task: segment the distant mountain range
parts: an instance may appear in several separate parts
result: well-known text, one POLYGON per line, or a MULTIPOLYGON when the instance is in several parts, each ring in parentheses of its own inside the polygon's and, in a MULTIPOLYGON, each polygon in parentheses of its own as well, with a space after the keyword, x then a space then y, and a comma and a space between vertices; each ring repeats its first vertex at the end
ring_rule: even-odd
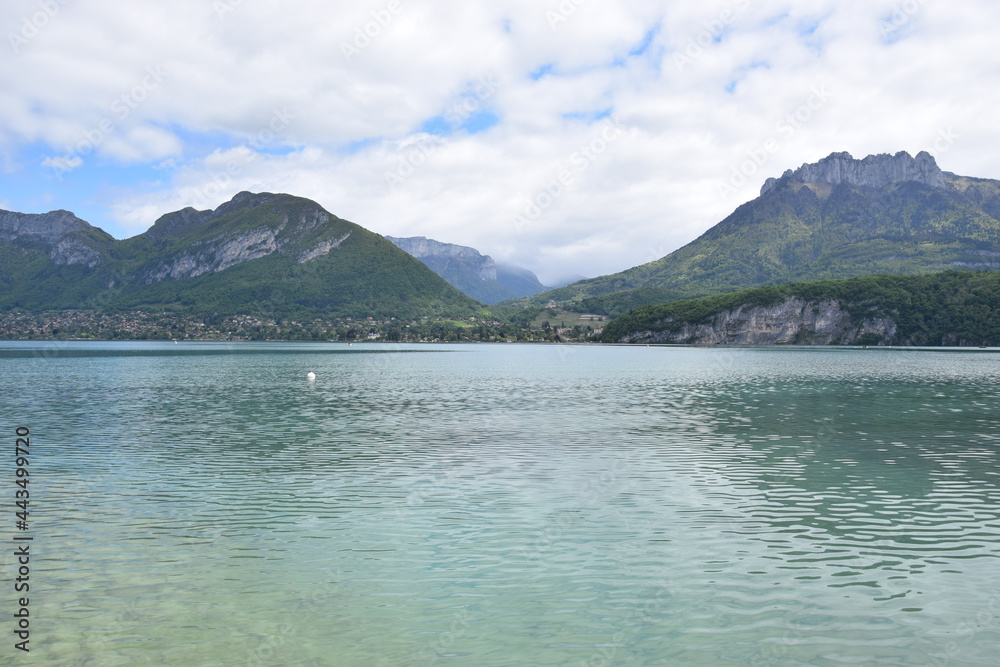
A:
POLYGON ((961 176, 941 170, 929 153, 877 155, 858 160, 843 152, 766 180, 759 197, 743 205, 691 243, 658 260, 618 273, 546 291, 532 272, 499 264, 476 250, 420 237, 387 239, 330 213, 313 201, 286 194, 241 192, 214 210, 185 209, 162 215, 147 232, 121 241, 65 210, 35 215, 0 210, 0 313, 75 309, 110 312, 154 311, 198 316, 256 314, 284 317, 464 318, 487 314, 483 305, 506 299, 504 313, 516 313, 516 306, 543 307, 553 302, 566 309, 615 316, 637 307, 763 286, 877 274, 925 274, 949 269, 986 270, 1000 269, 1000 181, 961 176))
POLYGON ((311 200, 284 194, 242 192, 215 210, 200 211, 188 208, 161 216, 147 232, 121 241, 64 210, 35 215, 0 210, 0 310, 36 311, 70 309, 109 311, 161 310, 201 314, 256 314, 339 317, 413 317, 427 315, 467 317, 479 312, 482 306, 460 292, 421 263, 379 235, 333 215, 311 200))
POLYGON ((470 297, 484 303, 493 304, 509 299, 533 295, 551 288, 541 285, 536 275, 529 270, 514 266, 496 263, 489 255, 484 255, 474 248, 436 241, 422 236, 403 238, 387 236, 387 239, 406 252, 421 261, 452 285, 470 297))
POLYGON ((636 307, 696 296, 733 292, 747 288, 829 278, 845 278, 873 274, 919 274, 952 269, 1000 269, 1000 181, 962 176, 940 170, 933 157, 924 151, 913 157, 906 153, 874 155, 858 160, 843 151, 766 181, 759 197, 745 204, 694 241, 656 261, 614 274, 581 281, 563 288, 547 291, 515 303, 541 305, 551 300, 572 310, 617 315, 636 307))

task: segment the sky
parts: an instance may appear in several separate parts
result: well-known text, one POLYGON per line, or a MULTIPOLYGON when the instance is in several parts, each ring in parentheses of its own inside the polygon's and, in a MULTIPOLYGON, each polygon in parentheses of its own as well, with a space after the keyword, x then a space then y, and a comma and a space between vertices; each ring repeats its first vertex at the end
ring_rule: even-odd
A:
POLYGON ((545 284, 612 273, 662 257, 692 240, 758 194, 764 179, 843 150, 853 155, 929 151, 945 171, 1000 180, 1000 48, 1000 14, 990 0, 819 0, 625 1, 593 0, 383 0, 267 2, 260 0, 175 0, 156 3, 119 0, 6 0, 0 7, 0 208, 34 214, 64 208, 121 239, 143 232, 162 214, 184 208, 213 209, 242 190, 284 192, 314 199, 330 212, 384 235, 426 237, 476 248, 494 259, 532 269, 545 284))

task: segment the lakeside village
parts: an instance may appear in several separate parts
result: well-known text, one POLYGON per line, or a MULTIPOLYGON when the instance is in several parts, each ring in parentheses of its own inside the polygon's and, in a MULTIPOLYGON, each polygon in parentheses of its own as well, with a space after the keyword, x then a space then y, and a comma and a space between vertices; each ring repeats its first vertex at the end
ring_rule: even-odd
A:
POLYGON ((248 315, 228 316, 213 315, 197 317, 165 312, 159 313, 135 312, 111 314, 65 311, 38 313, 7 313, 0 316, 0 340, 186 340, 263 341, 272 340, 424 342, 593 342, 602 332, 605 317, 547 309, 539 312, 533 320, 511 323, 473 318, 456 321, 433 316, 407 320, 367 318, 313 319, 309 320, 248 315))

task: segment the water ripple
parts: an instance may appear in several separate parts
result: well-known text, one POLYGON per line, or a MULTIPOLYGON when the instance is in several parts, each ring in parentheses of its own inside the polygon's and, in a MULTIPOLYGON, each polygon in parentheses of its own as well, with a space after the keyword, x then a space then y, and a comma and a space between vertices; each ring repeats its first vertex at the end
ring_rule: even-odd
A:
POLYGON ((1000 517, 997 355, 890 351, 502 346, 414 346, 415 354, 364 345, 358 355, 336 345, 206 345, 195 352, 101 344, 47 354, 30 346, 0 347, 4 411, 30 425, 35 439, 33 478, 47 550, 39 561, 39 635, 46 638, 48 664, 198 664, 306 664, 336 655, 343 664, 927 664, 991 664, 999 647, 1000 517))

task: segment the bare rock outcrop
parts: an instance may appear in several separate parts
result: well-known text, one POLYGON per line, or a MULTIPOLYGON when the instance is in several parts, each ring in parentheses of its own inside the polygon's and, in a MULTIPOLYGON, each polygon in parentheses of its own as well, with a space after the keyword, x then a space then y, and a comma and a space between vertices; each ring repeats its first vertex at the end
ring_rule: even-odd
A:
POLYGON ((497 270, 495 261, 488 255, 483 255, 477 250, 473 248, 449 243, 445 243, 419 236, 406 238, 394 237, 385 237, 398 247, 418 259, 432 258, 445 258, 461 260, 476 276, 483 280, 497 281, 497 270))
POLYGON ((679 323, 675 327, 669 318, 659 323, 665 326, 663 330, 634 332, 623 338, 621 342, 648 343, 761 345, 782 344, 853 344, 861 339, 876 336, 880 339, 891 340, 898 328, 890 318, 871 316, 857 322, 837 301, 808 302, 796 297, 791 297, 778 304, 769 306, 752 306, 744 305, 719 313, 708 323, 679 323))
POLYGON ((42 214, 27 214, 0 210, 0 242, 18 242, 38 243, 48 247, 50 259, 57 264, 82 264, 92 268, 102 263, 103 257, 99 249, 100 241, 96 234, 103 234, 110 243, 110 237, 68 211, 58 210, 42 214))
POLYGON ((796 170, 786 170, 780 179, 768 178, 761 189, 761 196, 771 191, 782 181, 809 183, 845 184, 877 188, 910 181, 918 182, 933 187, 945 187, 945 174, 938 166, 933 156, 923 150, 914 157, 905 152, 899 152, 894 155, 886 154, 870 155, 858 161, 846 152, 835 152, 816 163, 804 164, 796 170))

